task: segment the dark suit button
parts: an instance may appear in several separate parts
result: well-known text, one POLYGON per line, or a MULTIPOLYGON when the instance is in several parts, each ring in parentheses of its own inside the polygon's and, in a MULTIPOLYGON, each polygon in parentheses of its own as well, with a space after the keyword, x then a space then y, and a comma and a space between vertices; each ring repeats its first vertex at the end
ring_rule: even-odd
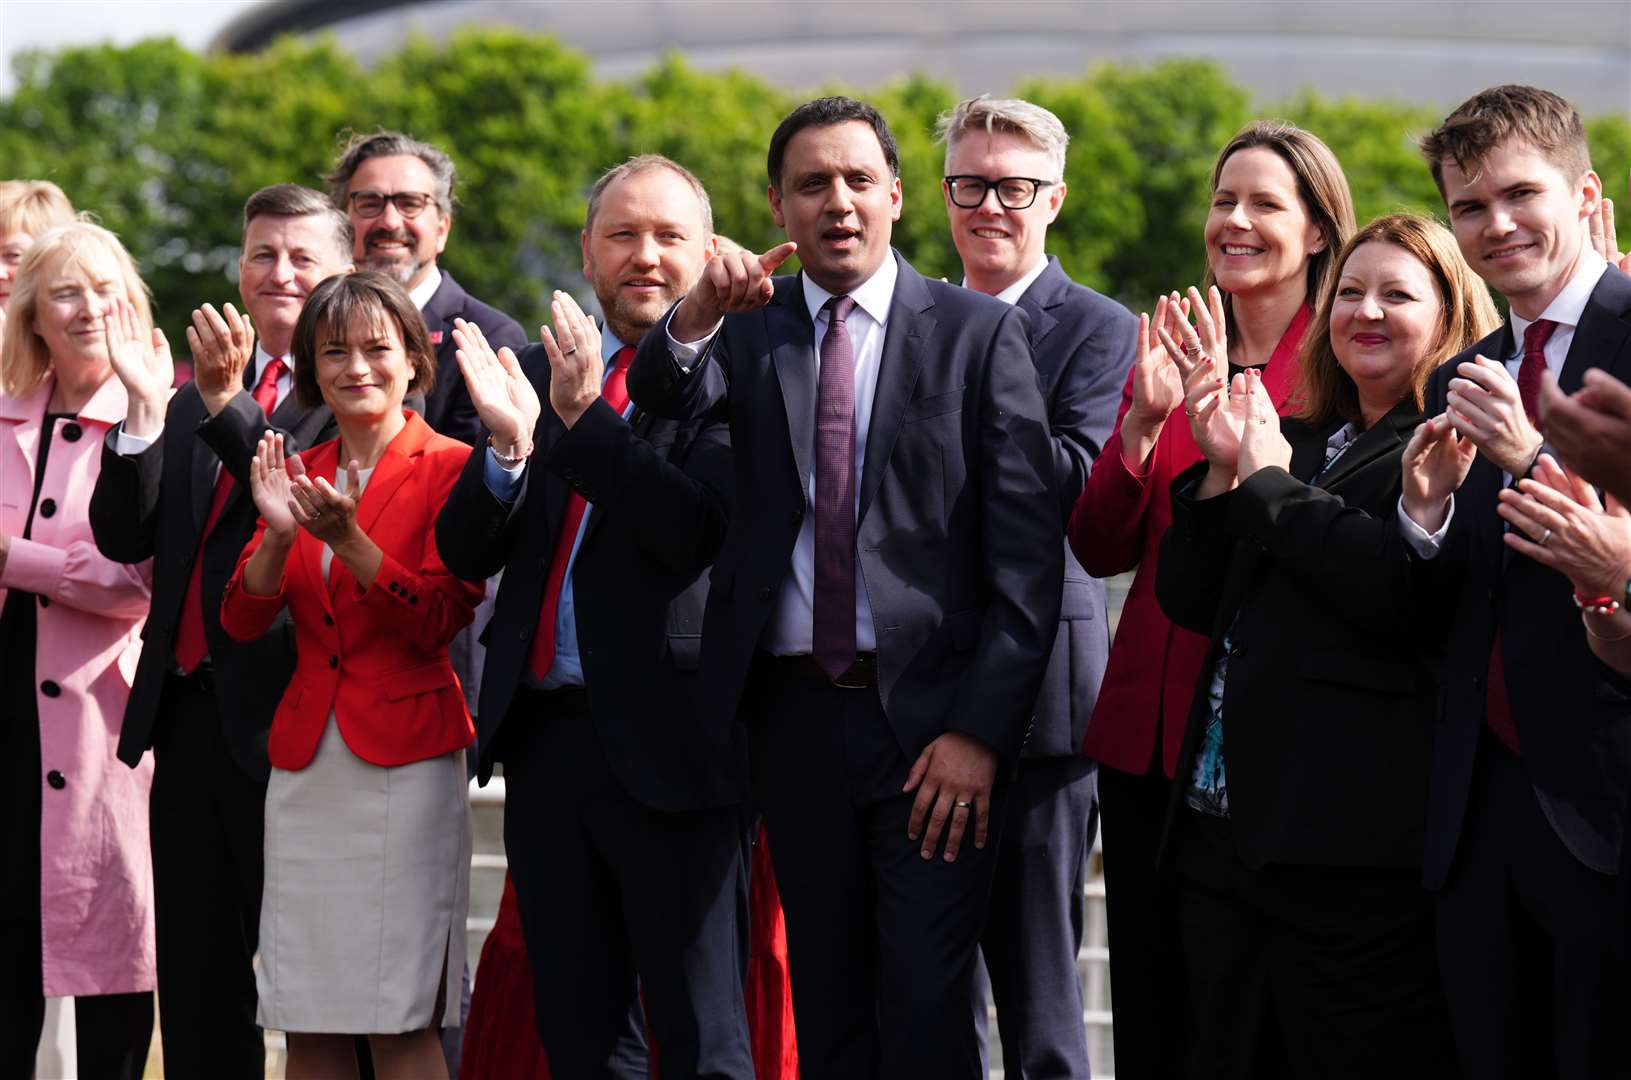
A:
POLYGON ((797 525, 801 523, 803 516, 803 509, 794 509, 789 516, 791 524, 797 525))
POLYGON ((323 617, 323 621, 325 625, 331 627, 335 625, 334 619, 331 615, 325 614, 323 617))
POLYGON ((50 599, 47 597, 42 595, 38 597, 39 603, 42 608, 50 606, 50 599))
POLYGON ((392 593, 398 593, 398 587, 396 582, 393 581, 388 584, 388 590, 392 593))
POLYGON ((70 421, 64 425, 60 433, 62 438, 69 443, 76 442, 83 436, 83 428, 76 422, 70 421))
POLYGON ((329 665, 331 669, 337 669, 340 662, 338 656, 331 656, 329 659, 329 665))
POLYGON ((1482 685, 1482 676, 1474 675, 1471 680, 1473 690, 1476 691, 1480 690, 1482 685))
POLYGON ((57 505, 53 499, 49 498, 44 498, 39 505, 39 513, 41 517, 48 518, 52 517, 56 513, 57 505))
POLYGON ((59 770, 51 770, 47 775, 47 782, 54 790, 61 790, 65 788, 66 784, 66 778, 59 770))
POLYGON ((526 641, 530 638, 532 631, 532 627, 528 626, 523 626, 520 630, 518 636, 521 641, 526 641))
POLYGON ((758 599, 762 602, 768 602, 771 598, 771 589, 767 587, 762 587, 758 593, 758 599))
POLYGON ((417 595, 413 595, 408 597, 408 602, 412 605, 417 605, 417 595))
POLYGON ((49 698, 55 698, 59 697, 61 693, 60 685, 50 680, 44 680, 40 686, 40 690, 43 695, 49 698))

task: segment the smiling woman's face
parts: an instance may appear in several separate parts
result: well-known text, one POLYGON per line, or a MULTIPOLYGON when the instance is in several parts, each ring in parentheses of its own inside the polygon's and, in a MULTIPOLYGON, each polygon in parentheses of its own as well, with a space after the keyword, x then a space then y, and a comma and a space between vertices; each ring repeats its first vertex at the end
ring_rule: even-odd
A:
POLYGON ((1437 341, 1443 319, 1443 304, 1428 268, 1401 245, 1374 239, 1355 248, 1343 266, 1332 303, 1329 328, 1332 349, 1340 365, 1360 390, 1362 399, 1398 401, 1408 387, 1413 373, 1437 341))
POLYGON ((109 361, 102 316, 113 311, 118 300, 125 295, 120 273, 112 259, 88 252, 83 258, 60 258, 40 269, 32 328, 46 345, 53 368, 109 368, 109 361))
POLYGON ((317 341, 315 375, 322 398, 338 419, 370 419, 400 411, 414 373, 403 344, 402 335, 394 320, 383 310, 358 311, 346 326, 325 328, 317 341))

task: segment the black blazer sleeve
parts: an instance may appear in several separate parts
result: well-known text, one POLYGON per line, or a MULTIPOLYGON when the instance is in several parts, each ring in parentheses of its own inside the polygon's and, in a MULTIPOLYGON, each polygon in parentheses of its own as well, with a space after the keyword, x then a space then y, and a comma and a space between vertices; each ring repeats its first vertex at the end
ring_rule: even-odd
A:
POLYGON ((119 563, 134 564, 152 558, 156 545, 159 495, 163 471, 165 433, 161 432, 157 440, 140 454, 127 456, 116 453, 114 445, 123 424, 107 432, 103 446, 100 472, 93 491, 89 509, 90 524, 97 549, 105 557, 119 563))
POLYGON ((521 485, 514 503, 505 503, 486 486, 484 471, 487 452, 485 447, 479 447, 471 453, 436 519, 435 528, 438 552, 451 574, 468 581, 485 581, 504 567, 527 489, 533 474, 533 464, 530 460, 523 471, 521 485))
POLYGON ((730 385, 728 353, 722 340, 725 335, 723 325, 714 335, 690 370, 682 369, 668 346, 668 326, 675 309, 671 308, 661 321, 645 334, 632 361, 627 377, 627 385, 631 398, 638 407, 656 416, 679 420, 727 418, 730 385))
POLYGON ((1238 492, 1231 491, 1202 501, 1194 496, 1209 467, 1204 460, 1180 473, 1171 484, 1172 523, 1161 542, 1159 563, 1155 586, 1157 600, 1166 616, 1181 627, 1208 637, 1213 635, 1223 599, 1225 576, 1232 560, 1233 541, 1225 534, 1223 525, 1228 506, 1238 492))

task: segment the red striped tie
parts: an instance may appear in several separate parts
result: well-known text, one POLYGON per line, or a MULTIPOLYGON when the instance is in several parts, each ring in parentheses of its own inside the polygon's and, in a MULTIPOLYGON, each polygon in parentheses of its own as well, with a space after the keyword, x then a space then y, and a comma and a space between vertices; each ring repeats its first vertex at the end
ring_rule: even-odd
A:
MULTIPOLYGON (((234 483, 232 475, 223 466, 219 472, 205 524, 200 536, 198 551, 194 559, 188 587, 174 644, 174 656, 183 673, 192 673, 209 651, 202 616, 201 578, 204 544, 218 522, 234 483)), ((257 405, 269 416, 276 409, 277 381, 287 369, 285 361, 279 356, 268 363, 252 393, 257 405)))
MULTIPOLYGON (((558 609, 568 563, 588 504, 575 490, 569 494, 564 516, 559 530, 538 623, 529 657, 529 667, 534 678, 540 682, 547 676, 556 655, 556 626, 558 609)), ((612 369, 603 383, 602 398, 620 416, 629 402, 626 384, 627 367, 636 349, 627 345, 615 354, 612 369)))

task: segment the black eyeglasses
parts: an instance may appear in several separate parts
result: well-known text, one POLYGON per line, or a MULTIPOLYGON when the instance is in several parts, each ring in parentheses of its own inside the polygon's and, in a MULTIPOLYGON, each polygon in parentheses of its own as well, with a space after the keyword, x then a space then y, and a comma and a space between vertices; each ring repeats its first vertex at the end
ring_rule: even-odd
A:
POLYGON ((1010 210, 1021 210, 1031 207, 1042 187, 1051 186, 1054 182, 1034 178, 1006 177, 991 180, 975 175, 957 175, 944 177, 951 200, 958 207, 972 209, 981 206, 988 190, 995 189, 1000 204, 1010 210))
POLYGON ((393 203, 403 218, 415 218, 434 201, 434 196, 424 193, 408 191, 387 194, 371 191, 350 192, 349 201, 352 209, 360 218, 369 219, 379 217, 384 211, 387 203, 393 203))

